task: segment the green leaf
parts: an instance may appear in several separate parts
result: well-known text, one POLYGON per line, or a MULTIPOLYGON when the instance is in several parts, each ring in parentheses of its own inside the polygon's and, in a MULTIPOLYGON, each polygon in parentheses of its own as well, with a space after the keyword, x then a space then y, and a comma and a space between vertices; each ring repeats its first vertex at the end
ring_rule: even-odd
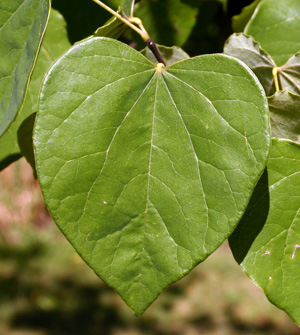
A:
POLYGON ((0 137, 8 129, 22 105, 29 79, 31 74, 46 25, 49 12, 49 0, 2 0, 0 6, 0 57, 1 61, 0 66, 0 95, 1 99, 0 108, 0 137))
POLYGON ((263 49, 265 49, 271 56, 277 65, 278 66, 282 66, 289 58, 300 50, 300 41, 299 37, 300 25, 300 1, 292 0, 262 0, 258 5, 254 13, 245 28, 244 32, 249 35, 253 36, 255 40, 259 42, 263 49))
POLYGON ((287 91, 278 91, 273 96, 268 98, 270 113, 272 136, 282 138, 289 139, 295 141, 300 142, 300 96, 287 91))
POLYGON ((178 46, 182 46, 189 36, 195 24, 198 11, 198 9, 182 0, 167 0, 161 1, 145 0, 141 0, 134 12, 134 15, 138 17, 142 20, 144 25, 152 40, 159 44, 170 46, 176 45, 178 46))
POLYGON ((296 323, 300 325, 300 308, 298 294, 300 287, 300 252, 299 248, 300 244, 300 211, 299 207, 300 201, 300 148, 299 144, 285 140, 273 139, 272 146, 266 172, 258 184, 252 196, 251 200, 243 218, 229 240, 234 257, 254 283, 263 289, 269 300, 278 307, 286 311, 296 323))
MULTIPOLYGON (((252 37, 244 34, 233 34, 226 42, 224 48, 224 53, 237 58, 246 63, 253 71, 260 81, 264 88, 268 97, 275 93, 275 86, 272 71, 276 66, 275 62, 267 52, 261 48, 259 43, 255 41, 252 37)), ((283 90, 288 90, 293 93, 300 94, 300 54, 295 54, 284 65, 278 68, 277 74, 280 88, 283 90)))
POLYGON ((137 315, 141 314, 166 286, 182 277, 217 248, 231 233, 242 215, 256 183, 265 167, 270 141, 268 108, 264 92, 257 79, 242 62, 221 54, 189 58, 165 68, 157 68, 136 50, 118 41, 106 38, 93 38, 76 45, 53 66, 46 78, 40 97, 40 106, 35 126, 34 137, 37 170, 46 203, 56 223, 81 256, 103 280, 116 290, 137 315))
POLYGON ((277 66, 269 55, 260 46, 252 37, 244 34, 233 34, 226 42, 224 48, 224 53, 231 56, 235 57, 241 60, 248 65, 258 78, 265 90, 267 97, 275 93, 275 89, 274 80, 272 73, 273 68, 277 66))
POLYGON ((251 4, 243 8, 241 13, 232 17, 232 27, 235 32, 243 32, 248 22, 251 18, 257 6, 260 2, 262 0, 254 0, 251 4))
MULTIPOLYGON (((167 47, 159 45, 157 45, 162 57, 164 60, 166 65, 171 65, 182 60, 190 58, 189 57, 189 55, 184 51, 180 48, 175 46, 173 47, 167 47)), ((151 50, 147 47, 141 51, 142 54, 154 64, 157 64, 158 62, 151 50)))
MULTIPOLYGON (((97 29, 95 33, 94 32, 94 36, 98 36, 109 37, 116 39, 122 35, 126 30, 127 29, 127 25, 125 24, 120 20, 114 16, 112 18, 107 21, 104 25, 97 29)), ((119 7, 118 13, 121 14, 121 10, 119 7)))
POLYGON ((67 36, 66 23, 64 19, 60 13, 53 9, 51 9, 51 13, 43 42, 40 51, 33 74, 31 79, 23 106, 19 114, 5 134, 0 139, 0 171, 15 160, 21 158, 17 135, 18 129, 24 120, 33 113, 37 112, 38 104, 38 100, 41 84, 46 73, 53 64, 63 53, 69 49, 70 43, 67 36))
MULTIPOLYGON (((102 26, 95 31, 94 36, 110 37, 115 39, 119 38, 127 29, 129 27, 120 20, 114 16, 113 16, 102 26)), ((117 12, 121 15, 129 17, 133 16, 134 5, 135 1, 133 0, 125 0, 121 2, 117 12)))
MULTIPOLYGON (((69 40, 73 44, 94 34, 94 32, 108 20, 111 18, 111 14, 95 3, 91 0, 52 0, 52 7, 59 11, 63 16, 67 23, 67 28, 69 40)), ((111 1, 103 1, 112 8, 117 10, 119 5, 113 6, 114 1, 110 0, 111 1)), ((117 4, 119 1, 117 0, 117 4)))
POLYGON ((133 16, 133 12, 134 8, 135 0, 124 0, 122 6, 123 12, 124 12, 126 16, 131 17, 133 16))
POLYGON ((300 94, 300 55, 299 53, 297 54, 292 56, 287 62, 284 66, 280 67, 278 73, 281 88, 283 89, 291 91, 291 92, 296 94, 300 94))

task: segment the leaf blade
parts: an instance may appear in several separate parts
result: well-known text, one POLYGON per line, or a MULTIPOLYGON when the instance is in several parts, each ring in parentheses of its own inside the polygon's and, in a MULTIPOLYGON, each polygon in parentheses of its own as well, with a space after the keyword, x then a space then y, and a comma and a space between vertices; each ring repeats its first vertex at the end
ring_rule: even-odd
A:
POLYGON ((32 76, 31 78, 23 105, 19 113, 7 131, 0 139, 1 150, 0 153, 0 161, 2 164, 0 170, 2 170, 15 160, 19 159, 21 156, 20 146, 18 144, 18 138, 17 133, 20 126, 25 119, 31 114, 37 112, 38 104, 38 98, 42 81, 46 73, 57 58, 63 54, 70 46, 70 43, 67 36, 66 23, 60 13, 53 9, 52 8, 45 34, 32 76))
POLYGON ((18 0, 13 2, 6 0, 1 2, 0 42, 1 74, 0 97, 1 95, 0 123, 0 137, 8 129, 22 105, 28 83, 37 55, 45 29, 50 9, 48 0, 18 0))
MULTIPOLYGON (((241 62, 227 56, 217 55, 184 60, 160 71, 143 56, 131 48, 117 41, 105 38, 95 38, 75 46, 61 59, 56 63, 48 75, 41 96, 39 113, 34 134, 38 173, 46 203, 59 227, 83 258, 99 276, 117 291, 136 314, 140 315, 165 287, 189 272, 198 263, 203 260, 227 238, 241 216, 256 182, 265 166, 269 143, 267 102, 262 89, 257 80, 241 62), (198 157, 208 156, 193 134, 204 136, 209 149, 215 152, 221 150, 220 143, 215 143, 217 136, 213 134, 216 129, 221 131, 222 144, 227 143, 221 155, 213 155, 221 171, 211 173, 210 166, 199 166, 198 157), (210 101, 217 79, 221 79, 217 89, 231 86, 231 94, 236 95, 239 86, 247 87, 244 93, 251 102, 227 102, 210 101), (228 112, 237 103, 236 113, 245 113, 243 122, 229 118, 228 112), (195 69, 195 79, 191 82, 182 77, 195 69), (255 119, 256 134, 247 126, 251 117, 255 119), (230 151, 231 144, 237 139, 239 144, 230 151), (210 98, 196 92, 205 91, 210 98), (205 86, 193 88, 199 82, 205 86), (211 68, 219 73, 212 75, 211 68), (202 116, 209 127, 201 121, 202 116), (247 148, 253 152, 247 155, 247 148), (249 133, 249 139, 243 132, 249 133), (208 195, 210 205, 206 203, 208 195), (222 196, 225 192, 229 198, 222 196)), ((226 92, 222 91, 215 95, 217 101, 226 92)))
POLYGON ((253 282, 264 290, 267 297, 273 304, 287 312, 292 319, 298 324, 300 323, 300 311, 295 291, 299 285, 297 278, 299 271, 299 255, 297 249, 299 237, 298 227, 299 219, 299 201, 300 197, 299 174, 300 149, 299 144, 287 140, 273 139, 273 144, 267 166, 267 174, 254 192, 244 217, 229 240, 233 255, 253 282), (249 235, 253 236, 249 244, 249 235))
POLYGON ((289 139, 293 141, 299 142, 300 136, 300 126, 299 128, 300 120, 299 110, 300 106, 300 97, 288 91, 279 91, 272 96, 268 98, 268 100, 270 111, 270 116, 272 135, 274 137, 289 139))
POLYGON ((262 0, 257 6, 255 11, 244 30, 246 34, 253 36, 255 40, 259 42, 263 49, 269 53, 277 65, 280 66, 284 64, 289 58, 300 50, 300 44, 297 33, 300 29, 300 21, 299 17, 300 9, 300 2, 292 0, 287 0, 283 2, 279 0, 262 0))
POLYGON ((288 90, 293 93, 295 94, 299 94, 300 92, 300 55, 299 53, 294 55, 281 67, 280 68, 278 74, 281 88, 284 90, 288 90))
POLYGON ((233 30, 237 33, 239 32, 243 32, 248 22, 251 18, 257 6, 261 0, 254 0, 251 4, 243 8, 241 13, 237 15, 233 16, 232 21, 232 26, 233 30))
POLYGON ((241 60, 250 67, 251 70, 253 71, 260 81, 264 88, 267 96, 269 96, 275 93, 275 88, 274 79, 272 73, 273 68, 277 66, 276 65, 273 60, 267 52, 261 48, 259 43, 255 41, 252 37, 244 34, 232 34, 226 42, 224 46, 224 53, 233 57, 235 57, 241 60))

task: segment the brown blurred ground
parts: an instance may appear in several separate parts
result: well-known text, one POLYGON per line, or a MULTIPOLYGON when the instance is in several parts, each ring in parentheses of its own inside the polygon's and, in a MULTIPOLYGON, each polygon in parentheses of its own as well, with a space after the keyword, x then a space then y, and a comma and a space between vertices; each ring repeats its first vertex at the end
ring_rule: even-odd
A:
POLYGON ((289 318, 286 314, 270 304, 260 289, 253 285, 235 262, 226 243, 202 264, 197 267, 186 277, 169 287, 140 318, 136 318, 115 292, 107 287, 80 259, 53 223, 44 205, 38 183, 32 176, 31 168, 23 159, 0 172, 0 335, 136 335, 250 335, 292 335, 300 334, 300 330, 289 318))

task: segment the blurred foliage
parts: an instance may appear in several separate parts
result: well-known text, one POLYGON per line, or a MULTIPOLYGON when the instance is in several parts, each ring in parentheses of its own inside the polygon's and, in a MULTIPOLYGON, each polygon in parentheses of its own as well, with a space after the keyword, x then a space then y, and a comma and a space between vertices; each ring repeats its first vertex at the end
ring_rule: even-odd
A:
POLYGON ((226 243, 205 262, 197 267, 186 277, 169 287, 141 317, 137 318, 114 291, 107 287, 79 257, 54 224, 45 209, 38 184, 33 178, 29 165, 22 159, 3 171, 0 177, 0 204, 5 205, 10 211, 1 210, 0 225, 0 335, 140 335, 194 335, 198 334, 213 335, 291 335, 300 334, 299 328, 292 322, 286 314, 270 304, 266 299, 262 291, 253 285, 234 261, 226 243), (14 216, 8 217, 13 210, 14 216))

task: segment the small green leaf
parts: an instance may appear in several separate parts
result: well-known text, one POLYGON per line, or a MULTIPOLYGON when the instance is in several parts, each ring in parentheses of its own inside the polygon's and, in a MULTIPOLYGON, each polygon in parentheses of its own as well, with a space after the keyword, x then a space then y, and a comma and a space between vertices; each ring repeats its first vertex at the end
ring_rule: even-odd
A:
POLYGON ((56 59, 64 53, 71 46, 67 36, 66 23, 64 19, 60 13, 53 9, 51 9, 51 13, 39 55, 29 85, 24 103, 19 113, 9 129, 7 131, 0 139, 0 170, 1 170, 14 161, 21 157, 20 152, 21 154, 17 136, 18 129, 24 120, 30 115, 37 112, 39 95, 40 89, 44 76, 56 59))
POLYGON ((268 98, 270 113, 271 126, 272 136, 282 138, 289 139, 295 141, 300 142, 300 96, 287 91, 279 91, 272 96, 268 98))
MULTIPOLYGON (((111 14, 107 11, 91 0, 52 0, 52 8, 56 9, 62 14, 67 24, 67 28, 69 40, 73 44, 86 38, 93 35, 95 31, 107 21, 111 18, 111 14)), ((114 5, 115 1, 110 0, 108 1, 102 1, 117 11, 119 4, 120 1, 117 0, 117 4, 114 5)))
POLYGON ((252 36, 271 56, 277 65, 280 66, 284 64, 289 58, 300 50, 300 41, 299 37, 300 25, 300 1, 296 0, 262 0, 257 6, 255 11, 246 26, 244 32, 245 33, 252 36))
POLYGON ((261 0, 254 0, 251 4, 243 8, 241 13, 232 17, 232 27, 233 29, 236 33, 243 32, 248 22, 251 18, 257 6, 261 0))
POLYGON ((231 233, 242 216, 255 185, 265 167, 270 142, 268 106, 263 90, 257 79, 242 62, 224 55, 209 55, 186 59, 165 68, 157 67, 134 49, 118 41, 106 38, 93 38, 76 45, 55 64, 47 75, 40 97, 40 106, 34 132, 34 140, 37 170, 46 203, 56 223, 81 256, 105 282, 117 291, 138 316, 148 307, 165 287, 190 272, 193 267, 211 254, 231 233))
POLYGON ((184 44, 191 32, 195 24, 198 11, 198 9, 190 5, 183 0, 167 0, 161 1, 145 0, 141 0, 134 12, 134 15, 138 17, 142 20, 145 27, 150 36, 156 43, 171 46, 175 45, 180 46, 184 44))
POLYGON ((243 218, 229 240, 234 257, 254 283, 263 289, 269 300, 278 307, 286 311, 295 322, 300 326, 300 309, 298 293, 300 289, 300 209, 300 145, 286 140, 273 139, 270 155, 267 166, 267 172, 263 175, 254 192, 243 218))
MULTIPOLYGON (((158 48, 164 60, 166 65, 171 65, 182 60, 190 58, 189 57, 189 55, 184 51, 180 48, 175 46, 173 47, 167 47, 159 45, 157 45, 158 48)), ((151 50, 147 47, 141 51, 142 54, 154 64, 157 64, 158 62, 151 50)))
POLYGON ((252 37, 244 34, 233 34, 226 42, 224 48, 224 53, 231 56, 235 57, 241 60, 247 64, 255 74, 257 76, 265 90, 267 97, 275 93, 275 89, 274 80, 272 73, 273 68, 277 66, 276 65, 270 56, 260 46, 252 37))
MULTIPOLYGON (((98 36, 109 37, 116 39, 122 35, 126 30, 128 26, 116 17, 114 16, 108 20, 104 25, 97 29, 95 33, 94 32, 94 36, 98 36)), ((119 7, 118 13, 120 14, 121 13, 121 9, 119 7)))
POLYGON ((0 7, 0 57, 1 61, 0 66, 0 136, 7 130, 15 118, 23 102, 26 90, 29 80, 41 42, 46 25, 49 12, 49 0, 1 0, 0 7))

